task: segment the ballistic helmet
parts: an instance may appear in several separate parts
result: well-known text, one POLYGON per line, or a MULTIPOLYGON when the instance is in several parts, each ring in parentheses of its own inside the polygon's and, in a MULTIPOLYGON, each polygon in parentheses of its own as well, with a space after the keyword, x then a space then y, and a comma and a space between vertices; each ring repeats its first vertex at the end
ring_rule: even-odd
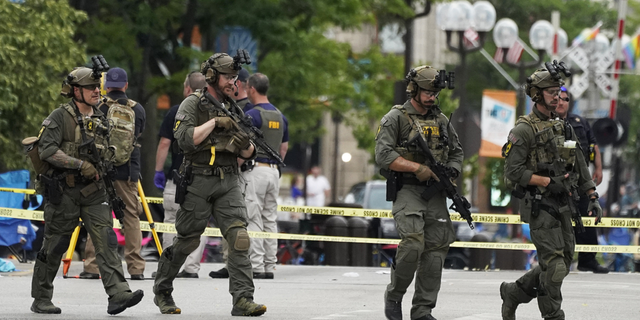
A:
POLYGON ((542 97, 541 93, 543 89, 553 87, 560 87, 564 85, 564 81, 559 77, 553 77, 549 71, 545 68, 540 68, 534 72, 531 76, 527 78, 527 82, 525 86, 525 91, 528 96, 531 97, 532 101, 537 102, 542 101, 542 97))
POLYGON ((424 65, 410 70, 405 79, 408 81, 406 92, 411 94, 413 97, 417 92, 418 88, 425 90, 438 92, 443 88, 438 87, 436 83, 436 78, 438 75, 438 70, 429 66, 424 65))
POLYGON ((227 74, 238 75, 238 73, 241 68, 237 63, 234 63, 234 58, 225 53, 216 53, 202 63, 201 68, 201 73, 205 75, 205 78, 208 83, 216 83, 218 74, 227 74))
POLYGON ((62 84, 61 95, 65 97, 69 98, 73 97, 73 93, 72 86, 100 85, 100 77, 95 77, 92 69, 85 67, 79 67, 70 72, 65 79, 62 84))

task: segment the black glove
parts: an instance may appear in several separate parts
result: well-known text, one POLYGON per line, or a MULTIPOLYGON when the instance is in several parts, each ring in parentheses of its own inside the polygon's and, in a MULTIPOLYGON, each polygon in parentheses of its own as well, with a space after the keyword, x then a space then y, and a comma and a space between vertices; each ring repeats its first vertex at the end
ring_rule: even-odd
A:
POLYGON ((590 216, 595 216, 595 225, 596 225, 600 222, 603 215, 603 211, 601 207, 597 198, 590 200, 588 207, 588 211, 590 216))
POLYGON ((454 180, 458 178, 459 174, 458 170, 452 167, 448 167, 448 166, 444 168, 446 168, 446 172, 449 177, 454 180))
POLYGON ((249 136, 244 132, 243 131, 239 131, 234 133, 232 138, 232 142, 237 149, 239 153, 240 152, 249 148, 250 144, 251 144, 249 136))
POLYGON ((555 194, 560 194, 569 193, 569 191, 563 184, 565 179, 566 179, 564 175, 559 176, 551 177, 550 178, 551 180, 549 184, 548 184, 546 188, 551 192, 555 194))

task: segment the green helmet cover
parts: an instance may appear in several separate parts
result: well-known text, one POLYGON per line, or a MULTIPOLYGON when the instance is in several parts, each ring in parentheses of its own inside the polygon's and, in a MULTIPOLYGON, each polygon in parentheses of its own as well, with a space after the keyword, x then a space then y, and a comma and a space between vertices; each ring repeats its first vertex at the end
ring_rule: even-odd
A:
POLYGON ((560 87, 564 85, 564 81, 561 79, 554 79, 548 70, 544 68, 540 68, 535 71, 531 76, 527 78, 527 82, 525 86, 525 91, 528 96, 531 97, 534 102, 540 101, 541 97, 541 93, 543 89, 553 87, 560 87))
POLYGON ((423 90, 439 92, 442 89, 435 87, 435 79, 438 74, 438 70, 430 66, 421 66, 411 70, 407 76, 407 78, 409 81, 407 87, 406 92, 412 93, 416 92, 418 87, 423 90))
POLYGON ((100 77, 94 78, 93 71, 91 68, 83 67, 78 67, 71 71, 65 79, 62 84, 61 95, 65 97, 72 97, 73 95, 72 86, 100 85, 100 77))
POLYGON ((201 73, 205 75, 206 82, 214 83, 216 80, 217 74, 229 74, 238 75, 240 69, 236 70, 236 66, 232 57, 225 53, 216 53, 202 63, 201 68, 201 73))

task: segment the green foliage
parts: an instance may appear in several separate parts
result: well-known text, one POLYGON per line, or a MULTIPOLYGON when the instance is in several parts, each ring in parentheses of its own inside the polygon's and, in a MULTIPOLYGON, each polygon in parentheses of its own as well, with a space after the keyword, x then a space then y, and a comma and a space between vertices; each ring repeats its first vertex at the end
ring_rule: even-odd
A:
POLYGON ((2 69, 0 76, 0 155, 0 171, 30 167, 26 164, 20 141, 25 137, 37 135, 39 127, 45 117, 64 100, 59 95, 63 76, 77 66, 83 65, 86 59, 82 45, 73 40, 77 24, 86 19, 86 15, 69 7, 66 0, 30 0, 20 4, 3 1, 0 7, 0 63, 2 69))
POLYGON ((468 186, 466 182, 472 180, 478 175, 479 171, 479 163, 478 165, 479 155, 475 154, 468 158, 463 160, 463 181, 464 183, 462 188, 461 193, 464 194, 468 193, 470 186, 468 186))
POLYGON ((504 179, 504 170, 505 158, 487 158, 485 161, 486 173, 483 178, 481 182, 484 187, 488 190, 494 188, 500 192, 500 196, 498 200, 500 202, 511 192, 504 179))

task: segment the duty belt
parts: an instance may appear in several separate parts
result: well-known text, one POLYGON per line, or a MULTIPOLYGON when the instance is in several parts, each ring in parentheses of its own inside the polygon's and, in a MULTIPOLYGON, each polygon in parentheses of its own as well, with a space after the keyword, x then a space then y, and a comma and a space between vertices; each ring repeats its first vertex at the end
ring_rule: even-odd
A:
POLYGON ((237 167, 233 166, 223 166, 203 167, 199 167, 193 166, 192 169, 192 174, 196 174, 210 176, 224 176, 224 174, 237 173, 237 167))

